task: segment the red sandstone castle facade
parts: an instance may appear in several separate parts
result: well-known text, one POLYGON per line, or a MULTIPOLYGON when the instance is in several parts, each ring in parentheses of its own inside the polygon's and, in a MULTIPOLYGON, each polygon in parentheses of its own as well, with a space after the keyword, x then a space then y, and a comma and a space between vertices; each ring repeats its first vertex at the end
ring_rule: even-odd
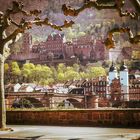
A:
POLYGON ((108 52, 103 44, 101 39, 97 39, 93 37, 95 36, 88 35, 77 39, 73 39, 72 42, 65 42, 65 38, 64 35, 57 34, 49 35, 46 41, 39 42, 38 44, 32 45, 32 38, 29 33, 25 33, 23 37, 23 42, 22 46, 23 46, 20 50, 20 52, 16 54, 11 54, 10 58, 8 59, 20 61, 30 60, 31 62, 36 63, 46 64, 51 61, 56 62, 54 61, 63 62, 78 60, 72 58, 78 58, 81 62, 86 61, 93 61, 104 60, 108 58, 108 52))
POLYGON ((89 35, 83 36, 79 38, 75 38, 70 42, 66 42, 65 36, 60 34, 53 34, 49 35, 45 41, 40 42, 37 44, 33 44, 32 41, 32 37, 29 33, 25 33, 23 36, 22 41, 22 47, 21 47, 19 52, 15 54, 11 54, 11 55, 8 60, 14 60, 24 62, 28 60, 33 63, 36 64, 48 64, 55 65, 59 63, 63 63, 70 64, 76 63, 80 61, 82 64, 86 64, 89 62, 94 62, 102 60, 113 60, 115 61, 119 59, 131 59, 132 54, 133 50, 137 49, 139 47, 132 47, 116 48, 112 50, 107 50, 104 44, 103 45, 103 41, 102 37, 96 37, 93 35, 89 35))

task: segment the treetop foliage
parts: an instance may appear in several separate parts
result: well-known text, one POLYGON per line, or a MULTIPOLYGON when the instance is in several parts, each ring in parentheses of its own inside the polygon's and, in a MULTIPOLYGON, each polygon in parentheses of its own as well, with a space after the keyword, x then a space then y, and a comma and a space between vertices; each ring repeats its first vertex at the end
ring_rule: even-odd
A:
POLYGON ((101 67, 90 66, 82 68, 84 67, 75 63, 73 66, 67 66, 64 64, 60 63, 56 68, 54 67, 49 67, 45 65, 35 65, 31 63, 27 63, 23 65, 23 66, 19 68, 19 66, 17 62, 12 62, 11 64, 5 63, 5 77, 6 83, 11 82, 9 83, 13 82, 13 83, 17 82, 17 78, 18 80, 18 82, 27 82, 31 83, 32 82, 41 85, 47 85, 55 83, 63 83, 69 80, 89 79, 95 78, 101 76, 105 76, 106 74, 105 69, 101 67))

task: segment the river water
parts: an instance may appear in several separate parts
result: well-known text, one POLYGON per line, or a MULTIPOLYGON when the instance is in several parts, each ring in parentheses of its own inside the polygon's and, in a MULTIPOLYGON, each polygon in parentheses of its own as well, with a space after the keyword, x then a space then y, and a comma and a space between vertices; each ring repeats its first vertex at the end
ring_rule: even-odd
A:
POLYGON ((140 129, 136 129, 120 128, 110 128, 92 127, 73 127, 55 126, 37 126, 17 125, 13 125, 11 126, 7 126, 12 128, 15 130, 12 132, 0 132, 0 138, 16 138, 20 139, 21 138, 26 140, 30 139, 35 140, 140 140, 140 129))

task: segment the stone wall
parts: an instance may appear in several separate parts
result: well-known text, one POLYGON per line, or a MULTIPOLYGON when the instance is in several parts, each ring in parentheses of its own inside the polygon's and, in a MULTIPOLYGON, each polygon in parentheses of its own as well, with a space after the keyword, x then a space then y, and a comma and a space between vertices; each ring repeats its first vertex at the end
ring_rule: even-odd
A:
POLYGON ((60 110, 40 111, 7 111, 7 124, 26 124, 31 125, 29 124, 36 125, 56 125, 75 126, 108 126, 115 127, 119 126, 124 127, 139 127, 140 125, 140 109, 103 109, 105 110, 101 109, 95 110, 91 109, 93 110, 60 110))

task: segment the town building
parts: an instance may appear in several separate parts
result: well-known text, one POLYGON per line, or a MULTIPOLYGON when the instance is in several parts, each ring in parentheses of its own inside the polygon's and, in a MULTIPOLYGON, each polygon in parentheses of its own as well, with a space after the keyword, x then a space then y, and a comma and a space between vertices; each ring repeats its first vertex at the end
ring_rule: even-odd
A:
MULTIPOLYGON (((84 88, 83 92, 80 94, 89 95, 93 95, 98 96, 100 100, 106 100, 110 101, 114 103, 126 102, 133 101, 140 101, 140 76, 129 75, 129 72, 126 65, 125 66, 124 61, 120 67, 119 72, 118 74, 117 68, 116 68, 114 63, 112 61, 112 64, 109 70, 109 75, 88 80, 81 80, 69 81, 64 84, 64 86, 68 88, 71 87, 75 88, 76 87, 80 88, 78 87, 84 88)), ((77 92, 78 94, 78 91, 77 92)), ((72 92, 71 93, 72 95, 72 92)))
POLYGON ((5 89, 6 93, 14 93, 15 91, 15 95, 22 93, 33 92, 37 92, 39 93, 44 92, 53 95, 63 96, 70 97, 76 97, 74 96, 81 97, 79 98, 84 97, 84 99, 83 103, 85 103, 85 107, 92 107, 91 103, 96 103, 98 102, 99 107, 111 107, 109 106, 118 107, 137 107, 139 106, 140 96, 140 75, 135 75, 129 74, 129 72, 127 66, 125 66, 124 62, 123 62, 119 69, 119 73, 117 70, 114 63, 113 62, 109 70, 109 75, 107 76, 103 76, 95 78, 88 79, 74 80, 67 81, 67 83, 54 85, 50 87, 48 86, 42 86, 36 85, 32 83, 26 83, 13 85, 9 84, 10 85, 5 85, 5 89))
POLYGON ((113 101, 131 101, 135 99, 136 100, 140 100, 140 93, 139 95, 140 87, 140 78, 138 77, 133 76, 133 80, 132 77, 132 75, 129 75, 129 71, 127 67, 124 63, 124 61, 120 67, 119 72, 119 76, 116 75, 116 71, 117 71, 114 65, 113 64, 110 68, 109 74, 112 73, 114 74, 114 80, 112 76, 113 75, 109 75, 109 79, 113 80, 112 81, 111 83, 110 81, 110 94, 113 101))

